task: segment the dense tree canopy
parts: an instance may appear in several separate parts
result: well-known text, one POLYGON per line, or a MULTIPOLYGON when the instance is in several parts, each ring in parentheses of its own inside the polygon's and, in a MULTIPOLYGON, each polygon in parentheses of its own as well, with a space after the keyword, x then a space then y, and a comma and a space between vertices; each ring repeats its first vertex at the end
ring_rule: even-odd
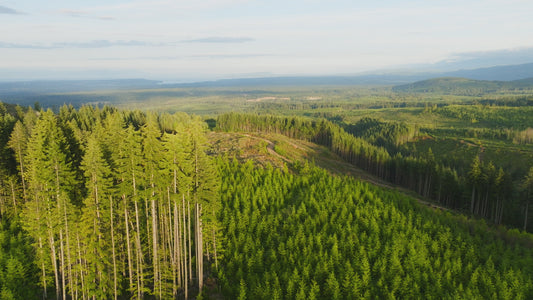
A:
POLYGON ((18 256, 0 258, 1 276, 7 276, 1 285, 3 298, 27 298, 28 293, 39 294, 35 289, 39 284, 43 297, 72 298, 106 298, 154 296, 160 298, 183 296, 188 298, 188 289, 201 290, 203 274, 202 258, 213 256, 204 252, 215 244, 219 228, 215 215, 219 206, 215 203, 218 187, 216 170, 206 153, 205 124, 200 118, 181 115, 165 115, 165 120, 160 119, 161 115, 136 112, 121 112, 108 107, 102 109, 86 106, 76 110, 69 106, 63 106, 58 114, 51 111, 36 111, 29 109, 18 118, 7 114, 2 115, 3 153, 0 182, 2 191, 0 205, 4 227, 0 242, 6 249, 5 253, 23 254, 30 251, 34 263, 28 265, 18 256), (21 277, 26 281, 31 280, 32 291, 16 288, 16 283, 21 277), (8 232, 17 236, 10 245, 8 232), (19 227, 9 228, 9 224, 20 224, 24 230, 19 227))
MULTIPOLYGON (((503 223, 505 214, 512 223, 517 207, 521 205, 521 201, 511 201, 520 191, 507 172, 501 168, 496 168, 492 162, 481 162, 478 158, 477 163, 458 171, 455 167, 440 162, 434 155, 430 148, 427 152, 411 151, 399 151, 398 146, 413 137, 416 130, 404 124, 390 124, 367 118, 348 128, 352 133, 348 133, 337 125, 325 120, 320 121, 299 117, 281 117, 277 116, 230 113, 219 116, 217 120, 218 130, 280 133, 290 137, 312 141, 327 147, 336 153, 345 160, 372 174, 389 182, 413 190, 422 196, 433 200, 442 205, 486 218, 497 224, 503 223), (512 215, 507 211, 513 211, 512 215)), ((527 218, 525 211, 521 209, 521 214, 527 218)))
MULTIPOLYGON (((161 114, 84 106, 79 109, 64 105, 57 111, 19 108, 13 113, 0 109, 0 299, 64 298, 99 299, 137 298, 180 299, 210 297, 235 299, 478 298, 526 299, 533 298, 533 262, 529 254, 533 245, 530 234, 491 228, 485 224, 444 210, 433 210, 420 206, 413 198, 346 177, 336 177, 307 163, 298 163, 278 169, 267 164, 263 169, 251 162, 241 163, 223 155, 217 158, 210 156, 206 124, 200 117, 183 114, 161 114)), ((218 116, 216 130, 274 132, 324 145, 348 162, 390 182, 404 186, 426 197, 499 223, 512 195, 519 195, 526 230, 533 175, 531 169, 516 187, 505 170, 477 157, 463 173, 439 162, 431 150, 415 155, 391 152, 413 136, 415 129, 403 124, 391 124, 366 118, 350 134, 330 121, 291 117, 228 114, 218 116)))
POLYGON ((533 283, 531 276, 533 262, 529 255, 531 244, 526 247, 507 244, 497 236, 486 232, 487 228, 480 223, 468 222, 465 218, 420 207, 414 200, 394 192, 386 191, 348 178, 334 177, 317 168, 302 165, 297 174, 271 168, 259 169, 250 164, 222 161, 221 173, 226 179, 222 186, 222 212, 225 237, 225 267, 220 276, 224 291, 233 298, 264 299, 353 299, 364 298, 377 299, 410 298, 443 299, 528 299, 533 297, 533 283))

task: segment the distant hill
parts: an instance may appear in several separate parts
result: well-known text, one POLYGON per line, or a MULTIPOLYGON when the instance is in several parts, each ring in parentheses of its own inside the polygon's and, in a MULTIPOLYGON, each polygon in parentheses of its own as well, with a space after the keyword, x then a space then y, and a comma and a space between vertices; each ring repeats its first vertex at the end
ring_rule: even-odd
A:
POLYGON ((316 86, 337 85, 341 86, 350 85, 392 85, 410 82, 427 78, 427 75, 415 74, 404 75, 392 74, 371 74, 367 75, 326 76, 296 76, 274 77, 225 79, 213 81, 174 84, 164 85, 166 87, 250 87, 273 86, 316 86))
POLYGON ((491 93, 507 91, 526 90, 533 90, 533 78, 510 81, 498 81, 476 80, 464 78, 450 77, 443 77, 441 78, 435 78, 402 85, 395 86, 392 90, 396 92, 427 93, 449 94, 464 95, 469 95, 491 93))
POLYGON ((527 64, 513 65, 497 66, 486 68, 481 68, 469 70, 461 70, 450 72, 443 73, 441 77, 460 77, 478 80, 489 80, 506 81, 510 81, 533 77, 533 63, 529 63, 527 64))

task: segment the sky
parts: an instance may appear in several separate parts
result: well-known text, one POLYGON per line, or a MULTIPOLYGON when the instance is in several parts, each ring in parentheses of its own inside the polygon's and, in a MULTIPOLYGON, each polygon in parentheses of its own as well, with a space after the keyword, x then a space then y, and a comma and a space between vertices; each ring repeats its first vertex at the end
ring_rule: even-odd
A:
POLYGON ((0 80, 19 79, 85 79, 140 78, 183 81, 206 80, 225 78, 301 75, 355 74, 373 70, 397 68, 408 65, 431 64, 472 55, 502 51, 508 53, 533 48, 533 17, 533 1, 527 0, 441 0, 421 1, 379 0, 373 1, 345 0, 271 0, 265 1, 243 0, 155 0, 151 1, 95 0, 88 1, 72 0, 0 0, 0 80))

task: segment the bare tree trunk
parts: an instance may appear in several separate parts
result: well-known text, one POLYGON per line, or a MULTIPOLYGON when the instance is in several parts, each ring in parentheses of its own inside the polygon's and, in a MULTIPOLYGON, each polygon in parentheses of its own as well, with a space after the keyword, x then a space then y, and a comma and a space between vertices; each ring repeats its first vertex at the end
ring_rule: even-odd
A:
POLYGON ((147 199, 146 198, 144 202, 145 204, 146 224, 146 235, 148 243, 147 252, 147 258, 151 257, 152 255, 152 246, 153 248, 152 241, 152 236, 150 233, 150 227, 151 229, 150 220, 151 222, 149 213, 150 211, 149 200, 147 199))
MULTIPOLYGON (((82 291, 82 295, 83 299, 86 299, 86 295, 84 278, 83 271, 85 269, 80 267, 80 276, 82 291)), ((79 265, 82 266, 83 264, 83 262, 81 252, 80 242, 79 238, 79 234, 77 232, 76 237, 77 243, 78 257, 79 265)))
POLYGON ((184 270, 184 247, 182 243, 182 231, 183 233, 182 226, 182 212, 179 212, 179 209, 180 205, 176 203, 177 201, 175 203, 177 214, 177 230, 178 258, 178 285, 182 287, 185 279, 184 270))
POLYGON ((124 212, 125 224, 126 234, 127 254, 128 263, 129 281, 129 287, 131 291, 133 288, 133 275, 131 253, 131 246, 129 228, 129 221, 126 203, 125 200, 125 195, 121 195, 124 201, 124 212))
MULTIPOLYGON (((214 226, 213 228, 213 243, 214 251, 215 267, 217 271, 218 269, 217 252, 216 241, 216 231, 214 226)), ((213 220, 215 216, 214 215, 214 210, 213 213, 213 220)))
POLYGON ((194 212, 194 226, 193 224, 194 232, 195 253, 196 261, 196 277, 198 281, 199 279, 199 263, 200 265, 199 256, 199 243, 198 222, 198 203, 196 200, 193 208, 194 212))
POLYGON ((163 252, 165 257, 165 269, 171 268, 172 273, 172 289, 174 298, 176 297, 177 291, 177 285, 176 278, 177 276, 175 267, 177 259, 175 245, 174 227, 174 223, 172 220, 173 214, 170 193, 170 185, 167 188, 167 201, 168 207, 165 209, 168 209, 164 215, 164 221, 166 236, 166 245, 168 249, 168 256, 166 255, 166 251, 163 252), (167 260, 170 259, 170 262, 167 260))
POLYGON ((183 209, 182 208, 183 215, 183 250, 184 256, 183 254, 184 260, 184 281, 185 295, 185 299, 188 299, 188 283, 189 281, 187 263, 187 240, 186 236, 187 234, 187 230, 185 214, 185 207, 184 194, 182 199, 183 209))
POLYGON ((188 216, 187 220, 188 242, 188 248, 189 254, 188 252, 189 258, 189 279, 192 283, 192 260, 191 241, 191 226, 190 207, 190 203, 188 199, 187 204, 188 216))
POLYGON ((59 280, 57 263, 56 259, 56 255, 55 244, 53 236, 51 232, 49 232, 49 241, 51 252, 51 261, 53 266, 55 281, 56 294, 56 298, 59 300, 60 298, 60 285, 59 280))
POLYGON ((67 208, 65 200, 63 202, 63 211, 65 226, 66 247, 66 251, 68 268, 68 274, 69 288, 72 294, 73 289, 72 268, 71 258, 70 249, 70 243, 68 221, 67 212, 67 208))
POLYGON ((203 287, 203 243, 202 228, 202 224, 201 217, 202 209, 201 205, 197 202, 197 219, 198 241, 198 254, 197 258, 198 264, 198 275, 199 293, 200 293, 203 287))
POLYGON ((143 297, 143 257, 140 239, 139 215, 138 210, 137 199, 133 202, 135 203, 136 225, 137 232, 136 235, 136 244, 137 266, 137 287, 138 299, 142 299, 143 297))
POLYGON ((66 293, 65 274, 65 265, 64 254, 63 237, 62 230, 59 231, 60 239, 60 268, 62 284, 62 296, 63 300, 66 300, 66 293))
MULTIPOLYGON (((157 220, 155 204, 155 200, 153 199, 151 200, 152 220, 152 235, 153 257, 153 262, 154 290, 154 294, 157 287, 159 283, 159 268, 158 247, 157 232, 158 228, 157 224, 157 220)), ((159 295, 159 298, 161 298, 161 295, 159 295)))
POLYGON ((116 262, 115 245, 114 234, 113 213, 113 203, 111 195, 110 198, 110 217, 111 233, 112 251, 113 267, 114 287, 114 299, 117 300, 118 295, 117 294, 117 271, 116 262))
MULTIPOLYGON (((173 173, 173 190, 174 194, 177 194, 177 172, 176 168, 174 168, 173 173)), ((174 158, 174 164, 176 164, 176 158, 174 158)))
POLYGON ((177 296, 177 286, 179 286, 181 281, 180 258, 179 227, 178 229, 179 222, 177 206, 176 202, 174 202, 174 224, 173 222, 174 238, 173 242, 174 244, 173 248, 174 254, 174 262, 173 269, 174 271, 173 273, 174 279, 178 281, 173 281, 173 294, 175 299, 177 296))
MULTIPOLYGON (((163 284, 166 278, 163 274, 168 274, 167 271, 172 271, 172 248, 171 237, 172 233, 168 223, 170 211, 168 211, 164 201, 159 201, 159 210, 158 214, 160 233, 160 248, 158 252, 160 257, 159 268, 159 291, 161 296, 162 293, 163 284)), ((168 193, 167 203, 170 207, 170 188, 167 189, 168 193)))
MULTIPOLYGON (((43 299, 46 299, 47 297, 47 288, 46 275, 46 271, 44 263, 44 260, 42 263, 42 269, 43 291, 43 299)), ((41 253, 44 251, 41 237, 39 237, 39 248, 41 253)))
POLYGON ((136 190, 136 185, 135 168, 134 169, 135 164, 133 158, 133 154, 130 159, 132 171, 132 179, 133 195, 135 196, 137 195, 136 190))

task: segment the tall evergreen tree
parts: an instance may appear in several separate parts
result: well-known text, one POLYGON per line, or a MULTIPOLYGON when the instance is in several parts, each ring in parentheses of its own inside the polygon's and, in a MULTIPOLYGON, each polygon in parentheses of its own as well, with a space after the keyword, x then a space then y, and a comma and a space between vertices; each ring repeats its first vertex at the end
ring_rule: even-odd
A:
MULTIPOLYGON (((63 134, 58 125, 57 119, 51 110, 42 113, 33 130, 25 157, 28 177, 28 185, 30 193, 25 212, 26 218, 33 221, 27 223, 28 229, 38 243, 38 253, 44 255, 47 251, 50 256, 54 275, 57 298, 64 297, 66 292, 65 279, 60 285, 60 275, 63 279, 66 271, 65 255, 58 255, 59 249, 64 245, 63 236, 69 237, 69 211, 72 211, 70 195, 76 184, 76 179, 68 155, 68 147, 63 134), (48 243, 48 250, 44 250, 44 246, 48 243), (58 248, 58 237, 60 244, 58 248), (57 266, 59 261, 61 265, 57 266)), ((46 279, 45 265, 42 261, 43 275, 43 286, 46 279)), ((67 253, 67 261, 69 257, 67 253)))
POLYGON ((86 252, 84 256, 88 268, 85 272, 84 277, 89 297, 104 298, 109 298, 113 289, 113 280, 114 276, 111 262, 112 256, 111 245, 108 243, 111 241, 110 224, 110 197, 113 197, 111 171, 108 164, 104 158, 101 146, 99 129, 94 131, 88 138, 85 154, 81 166, 84 171, 88 193, 87 197, 84 201, 84 207, 82 210, 82 245, 86 252))
POLYGON ((17 160, 19 173, 21 178, 21 181, 23 189, 23 196, 25 200, 27 198, 25 177, 24 156, 26 149, 28 141, 29 136, 25 126, 24 126, 20 120, 16 122, 16 123, 11 134, 10 140, 8 146, 14 151, 16 160, 17 160))

